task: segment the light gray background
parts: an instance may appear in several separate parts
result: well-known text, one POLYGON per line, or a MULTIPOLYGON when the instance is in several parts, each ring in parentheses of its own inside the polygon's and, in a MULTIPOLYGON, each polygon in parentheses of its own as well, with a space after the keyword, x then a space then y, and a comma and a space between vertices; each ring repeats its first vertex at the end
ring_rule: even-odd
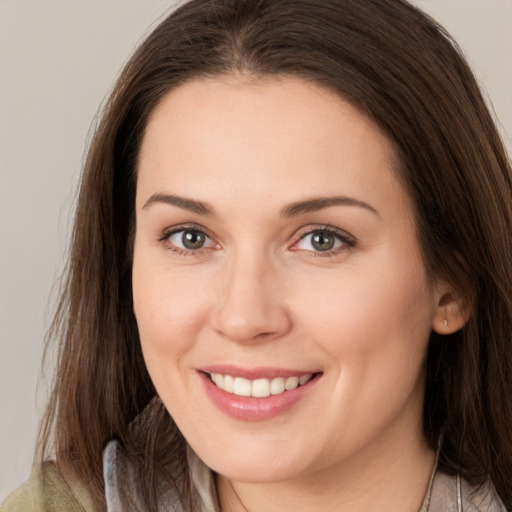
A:
MULTIPOLYGON (((157 0, 0 0, 0 502, 28 476, 34 447, 37 424, 46 395, 45 379, 40 380, 37 394, 42 342, 56 300, 49 292, 63 267, 67 235, 71 224, 76 185, 89 128, 99 105, 111 87, 123 64, 147 31, 176 2, 157 0)), ((462 47, 496 111, 509 152, 512 147, 512 0, 415 0, 417 4, 445 25, 462 47)))

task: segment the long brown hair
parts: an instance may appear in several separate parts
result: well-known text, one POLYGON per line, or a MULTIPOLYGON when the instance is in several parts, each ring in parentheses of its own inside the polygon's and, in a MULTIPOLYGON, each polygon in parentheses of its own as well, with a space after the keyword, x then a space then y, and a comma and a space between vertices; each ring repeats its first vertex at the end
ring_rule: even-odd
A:
MULTIPOLYGON (((90 147, 81 182, 67 278, 50 337, 59 342, 59 364, 53 394, 41 429, 40 450, 44 457, 52 439, 58 464, 75 472, 88 485, 98 500, 102 501, 102 451, 109 439, 118 438, 142 476, 141 493, 148 510, 155 510, 161 483, 172 474, 187 477, 185 441, 158 400, 143 360, 132 308, 131 283, 131 254, 134 225, 134 202, 138 151, 149 115, 165 94, 177 85, 196 78, 241 73, 254 76, 293 75, 332 89, 373 119, 395 147, 398 160, 397 173, 414 202, 418 235, 428 272, 451 283, 471 315, 465 328, 450 336, 432 334, 427 355, 427 381, 424 412, 424 433, 433 447, 444 432, 440 461, 445 472, 459 472, 474 485, 490 479, 507 507, 512 507, 512 183, 509 159, 475 80, 456 44, 439 25, 404 0, 193 0, 182 5, 154 30, 125 67, 108 101, 90 147)), ((183 486, 183 500, 191 498, 183 486)))

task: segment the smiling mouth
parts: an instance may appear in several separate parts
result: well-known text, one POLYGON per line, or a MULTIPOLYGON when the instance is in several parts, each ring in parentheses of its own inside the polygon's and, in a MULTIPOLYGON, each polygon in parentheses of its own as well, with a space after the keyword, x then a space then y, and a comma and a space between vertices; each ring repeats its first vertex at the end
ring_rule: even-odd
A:
POLYGON ((207 373, 214 384, 220 389, 226 392, 239 396, 261 398, 268 397, 272 395, 279 395, 295 389, 308 383, 316 374, 311 373, 298 376, 284 377, 277 377, 270 379, 264 378, 251 380, 240 377, 235 377, 218 373, 207 373))

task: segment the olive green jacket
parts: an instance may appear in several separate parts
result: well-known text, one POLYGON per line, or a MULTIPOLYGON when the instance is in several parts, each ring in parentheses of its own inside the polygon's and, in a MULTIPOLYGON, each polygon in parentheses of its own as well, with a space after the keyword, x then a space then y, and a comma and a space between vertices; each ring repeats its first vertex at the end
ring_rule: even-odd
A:
POLYGON ((104 507, 94 503, 89 492, 78 480, 65 478, 54 463, 49 462, 44 464, 41 469, 33 471, 29 479, 18 489, 11 494, 0 508, 0 512, 101 512, 105 512, 104 507))

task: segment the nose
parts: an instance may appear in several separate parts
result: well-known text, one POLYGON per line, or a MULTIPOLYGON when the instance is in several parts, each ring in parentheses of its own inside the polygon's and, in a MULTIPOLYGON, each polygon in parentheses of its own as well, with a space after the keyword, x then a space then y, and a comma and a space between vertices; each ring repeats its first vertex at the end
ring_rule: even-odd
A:
POLYGON ((273 267, 268 260, 262 257, 250 256, 246 258, 239 257, 229 264, 222 283, 222 292, 215 312, 213 321, 215 330, 236 343, 248 343, 273 340, 287 333, 291 327, 291 318, 286 306, 285 295, 283 287, 283 280, 278 268, 273 267))

